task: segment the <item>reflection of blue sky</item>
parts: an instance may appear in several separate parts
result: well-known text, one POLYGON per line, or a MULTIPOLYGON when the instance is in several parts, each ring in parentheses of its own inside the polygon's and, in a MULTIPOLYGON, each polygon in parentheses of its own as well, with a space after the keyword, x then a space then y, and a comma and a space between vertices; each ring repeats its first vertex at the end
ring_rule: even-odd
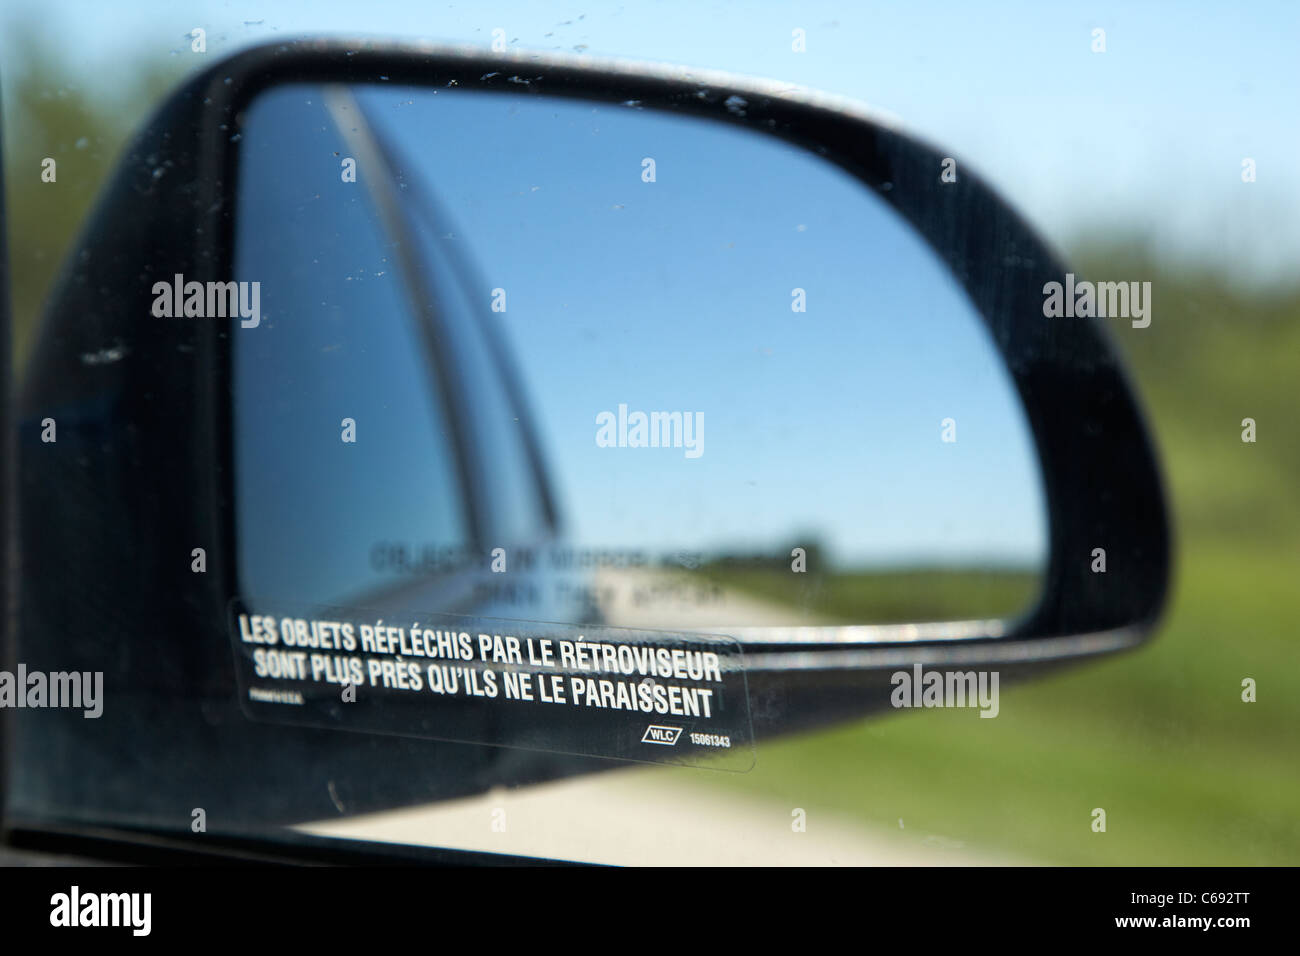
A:
POLYGON ((316 94, 308 99, 280 89, 260 99, 249 112, 250 135, 242 151, 234 266, 236 280, 261 282, 262 322, 249 330, 231 322, 235 479, 240 573, 245 593, 292 596, 314 601, 343 599, 383 579, 370 564, 371 549, 378 541, 462 546, 467 539, 446 415, 420 348, 394 251, 365 189, 341 189, 334 154, 345 147, 316 94), (305 175, 299 156, 329 155, 332 166, 305 175), (355 421, 357 443, 343 443, 343 419, 355 421))
POLYGON ((449 212, 454 240, 470 247, 484 277, 483 304, 494 286, 506 289, 510 308, 501 319, 525 378, 562 499, 580 544, 660 548, 778 547, 810 531, 847 559, 1041 556, 1045 534, 1037 465, 1018 401, 978 317, 955 282, 919 238, 865 188, 830 165, 783 143, 728 127, 640 110, 521 96, 372 88, 361 95, 369 114, 449 212), (693 461, 676 449, 603 449, 595 446, 595 415, 623 404, 637 409, 704 413, 704 455, 693 461), (957 443, 940 442, 940 421, 957 420, 957 443), (808 312, 791 312, 791 289, 807 290, 808 312), (642 158, 656 161, 657 182, 642 182, 642 158))

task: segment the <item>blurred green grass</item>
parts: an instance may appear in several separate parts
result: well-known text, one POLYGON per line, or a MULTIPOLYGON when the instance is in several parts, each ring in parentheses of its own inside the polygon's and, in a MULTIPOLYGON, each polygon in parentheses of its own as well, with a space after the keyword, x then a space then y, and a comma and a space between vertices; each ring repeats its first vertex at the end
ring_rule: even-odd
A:
POLYGON ((1229 865, 1300 863, 1300 500, 1300 441, 1295 422, 1300 386, 1300 292, 1263 292, 1235 287, 1228 276, 1157 263, 1140 248, 1084 244, 1075 257, 1091 275, 1152 279, 1155 310, 1150 329, 1111 326, 1152 420, 1173 502, 1177 554, 1174 587, 1166 616, 1151 642, 1137 650, 1003 691, 998 719, 979 719, 973 710, 905 712, 761 746, 755 771, 729 783, 814 812, 827 811, 878 826, 936 834, 1031 861, 1078 864, 1229 865), (1256 420, 1258 442, 1241 442, 1241 419, 1256 420), (1257 681, 1257 703, 1242 702, 1242 679, 1257 681), (1091 811, 1106 809, 1107 832, 1093 833, 1091 811))

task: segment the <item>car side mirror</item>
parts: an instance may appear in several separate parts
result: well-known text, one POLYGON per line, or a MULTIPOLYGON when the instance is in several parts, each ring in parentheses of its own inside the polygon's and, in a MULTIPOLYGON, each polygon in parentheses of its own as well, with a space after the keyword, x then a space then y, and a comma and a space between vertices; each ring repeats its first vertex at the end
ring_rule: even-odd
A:
POLYGON ((749 767, 753 741, 889 709, 902 673, 996 671, 1004 683, 1139 644, 1163 607, 1171 556, 1165 500, 1147 428, 1106 331, 1140 302, 1112 287, 1104 314, 1075 314, 1075 274, 965 165, 854 105, 779 85, 699 72, 448 49, 305 41, 245 51, 184 85, 136 138, 53 297, 19 402, 21 547, 20 656, 54 669, 104 672, 105 711, 18 724, 12 813, 187 829, 195 804, 237 829, 390 807, 618 766, 611 758, 749 767), (690 691, 710 683, 709 654, 719 668, 709 713, 657 710, 646 680, 690 691), (517 697, 523 676, 567 688, 564 704, 517 697), (466 696, 489 669, 503 697, 466 696), (456 670, 458 693, 431 690, 456 670))

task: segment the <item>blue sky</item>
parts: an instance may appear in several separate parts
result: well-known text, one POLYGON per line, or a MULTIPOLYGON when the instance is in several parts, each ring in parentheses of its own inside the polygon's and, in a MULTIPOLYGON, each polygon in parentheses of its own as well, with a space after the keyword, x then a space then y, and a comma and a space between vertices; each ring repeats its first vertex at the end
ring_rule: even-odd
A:
POLYGON ((253 43, 309 32, 401 36, 487 45, 499 26, 513 47, 664 61, 778 78, 857 98, 900 117, 907 127, 972 163, 1058 244, 1085 230, 1137 235, 1169 250, 1229 264, 1247 281, 1287 277, 1300 249, 1300 126, 1293 120, 1300 100, 1300 5, 1292 3, 1212 4, 1192 2, 802 3, 476 3, 375 2, 185 3, 139 0, 128 5, 16 0, 6 5, 7 16, 25 15, 56 44, 74 51, 77 65, 100 86, 114 56, 171 54, 205 62, 253 43), (207 61, 190 52, 185 36, 194 25, 208 30, 207 61), (1246 186, 1239 178, 1242 157, 1256 159, 1259 181, 1246 186), (792 53, 789 38, 795 26, 807 32, 807 53, 792 53), (1106 30, 1107 52, 1091 53, 1091 30, 1106 30))

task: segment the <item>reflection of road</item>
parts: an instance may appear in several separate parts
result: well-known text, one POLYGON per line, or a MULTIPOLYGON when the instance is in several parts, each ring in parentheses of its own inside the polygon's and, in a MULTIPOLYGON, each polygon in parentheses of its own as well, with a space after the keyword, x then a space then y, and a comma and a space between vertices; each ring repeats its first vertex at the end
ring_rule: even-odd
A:
POLYGON ((321 835, 613 864, 654 865, 1005 865, 1016 862, 967 851, 960 843, 929 834, 874 832, 808 807, 804 833, 792 830, 794 806, 695 786, 684 775, 709 772, 671 768, 638 768, 415 808, 305 825, 300 829, 321 835))
POLYGON ((769 626, 822 623, 808 613, 729 588, 697 582, 686 574, 650 569, 599 570, 594 576, 599 606, 608 625, 703 632, 728 633, 728 626, 769 626))

